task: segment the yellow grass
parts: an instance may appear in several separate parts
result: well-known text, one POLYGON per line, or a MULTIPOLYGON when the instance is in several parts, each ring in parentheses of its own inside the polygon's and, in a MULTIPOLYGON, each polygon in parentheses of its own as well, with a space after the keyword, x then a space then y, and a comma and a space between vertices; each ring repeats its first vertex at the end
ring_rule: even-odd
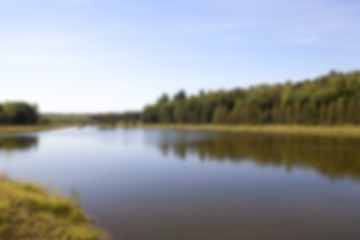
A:
POLYGON ((4 176, 0 176, 0 239, 13 240, 47 239, 58 240, 97 240, 110 239, 98 228, 92 222, 77 205, 77 204, 59 193, 56 195, 51 195, 46 191, 35 185, 25 182, 15 182, 8 179, 4 176))
POLYGON ((133 127, 155 129, 166 129, 181 130, 204 131, 216 131, 239 132, 261 133, 282 134, 291 134, 314 135, 339 136, 360 137, 360 126, 355 126, 351 125, 345 126, 315 126, 293 125, 226 125, 204 124, 195 125, 179 124, 143 124, 139 123, 134 125, 126 125, 119 123, 117 127, 133 127))

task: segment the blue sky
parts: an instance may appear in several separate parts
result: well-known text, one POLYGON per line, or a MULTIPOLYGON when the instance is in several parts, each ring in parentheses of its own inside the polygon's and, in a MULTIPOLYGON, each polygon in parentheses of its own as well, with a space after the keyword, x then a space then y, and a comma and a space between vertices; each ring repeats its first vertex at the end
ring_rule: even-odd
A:
POLYGON ((181 89, 193 94, 201 90, 229 89, 235 87, 246 87, 260 83, 271 83, 310 78, 326 73, 332 69, 347 71, 359 69, 360 57, 360 2, 356 0, 182 0, 175 1, 155 0, 133 0, 129 1, 111 0, 0 0, 0 81, 1 85, 0 100, 22 100, 38 103, 42 112, 98 112, 132 110, 140 110, 145 104, 153 101, 164 92, 172 94, 181 89))

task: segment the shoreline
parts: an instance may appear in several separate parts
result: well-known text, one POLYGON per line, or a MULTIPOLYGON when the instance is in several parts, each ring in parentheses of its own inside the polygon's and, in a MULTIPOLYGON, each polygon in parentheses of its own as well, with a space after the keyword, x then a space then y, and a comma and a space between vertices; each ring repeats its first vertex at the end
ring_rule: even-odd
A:
POLYGON ((70 197, 62 194, 58 191, 53 194, 39 186, 32 183, 21 181, 14 181, 7 178, 6 175, 0 175, 0 202, 1 220, 0 239, 6 239, 10 240, 21 239, 31 236, 35 239, 52 239, 56 240, 67 239, 81 239, 104 240, 109 240, 112 238, 90 218, 85 213, 79 206, 77 202, 70 197))
POLYGON ((3 126, 0 125, 0 135, 2 134, 21 133, 38 132, 43 131, 47 131, 59 129, 69 127, 73 125, 65 124, 50 124, 48 125, 21 125, 15 126, 11 125, 3 126))
POLYGON ((171 124, 141 124, 127 125, 122 123, 118 123, 116 127, 131 128, 156 129, 171 130, 201 131, 214 131, 223 132, 246 133, 278 134, 283 135, 304 135, 317 136, 350 137, 356 137, 360 138, 360 126, 351 125, 341 126, 316 126, 294 125, 218 125, 208 124, 204 125, 171 124))

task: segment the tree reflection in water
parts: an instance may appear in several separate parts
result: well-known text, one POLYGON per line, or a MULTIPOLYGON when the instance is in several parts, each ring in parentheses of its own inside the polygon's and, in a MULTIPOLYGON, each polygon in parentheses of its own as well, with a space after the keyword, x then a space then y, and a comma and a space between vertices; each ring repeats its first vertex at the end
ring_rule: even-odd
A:
POLYGON ((331 137, 317 136, 297 136, 293 135, 289 136, 264 134, 254 134, 247 133, 243 134, 217 134, 210 138, 209 137, 201 139, 193 140, 183 137, 176 140, 169 141, 168 135, 163 135, 164 137, 158 142, 158 146, 165 156, 171 152, 182 159, 186 159, 187 155, 197 155, 201 161, 208 161, 231 162, 238 163, 244 161, 252 161, 259 165, 284 166, 290 171, 294 168, 299 167, 312 169, 325 176, 331 179, 335 179, 347 177, 360 180, 360 139, 352 138, 331 137))
POLYGON ((0 137, 0 152, 2 151, 6 152, 25 151, 29 150, 38 146, 38 138, 34 136, 7 136, 3 137, 0 137))

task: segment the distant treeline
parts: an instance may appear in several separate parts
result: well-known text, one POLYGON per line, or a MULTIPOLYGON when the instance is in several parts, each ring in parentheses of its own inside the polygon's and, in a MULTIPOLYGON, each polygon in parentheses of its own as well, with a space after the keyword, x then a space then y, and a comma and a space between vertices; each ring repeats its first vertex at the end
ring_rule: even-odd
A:
POLYGON ((48 119, 51 123, 72 124, 111 124, 115 124, 119 122, 128 123, 134 123, 140 121, 141 117, 141 112, 126 112, 118 113, 104 113, 94 114, 86 113, 82 114, 60 113, 49 113, 42 115, 44 118, 48 119))
POLYGON ((221 124, 292 124, 325 125, 360 124, 360 72, 343 73, 332 71, 328 75, 322 76, 312 80, 305 80, 301 82, 288 82, 281 84, 275 84, 271 85, 263 84, 246 89, 238 88, 228 91, 213 91, 207 92, 201 91, 196 95, 188 97, 184 91, 178 92, 174 97, 170 98, 165 94, 159 98, 155 104, 146 106, 143 110, 142 117, 143 122, 148 123, 177 123, 206 124, 210 123, 221 124))
POLYGON ((71 124, 86 123, 91 121, 91 115, 89 114, 75 114, 53 113, 47 113, 42 115, 46 120, 47 118, 49 122, 55 124, 71 124))
POLYGON ((114 125, 119 122, 121 122, 127 124, 132 124, 137 122, 140 121, 141 117, 141 113, 139 112, 126 112, 122 113, 112 113, 102 114, 92 115, 91 118, 94 122, 102 124, 110 124, 114 125))
POLYGON ((36 105, 32 105, 24 102, 5 102, 1 104, 0 105, 0 124, 7 125, 33 124, 34 124, 38 123, 40 118, 39 115, 38 110, 36 105))

